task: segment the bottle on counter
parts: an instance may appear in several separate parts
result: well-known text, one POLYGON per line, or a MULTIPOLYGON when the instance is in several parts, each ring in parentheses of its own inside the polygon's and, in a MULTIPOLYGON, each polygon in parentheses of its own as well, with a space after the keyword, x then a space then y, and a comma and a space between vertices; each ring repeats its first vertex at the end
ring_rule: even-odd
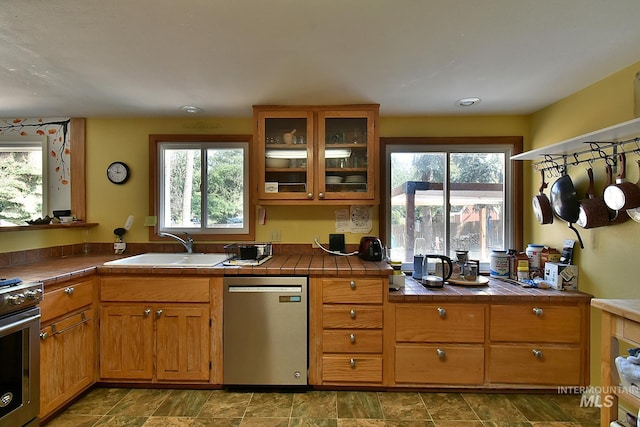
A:
POLYGON ((490 261, 490 276, 495 277, 509 278, 509 258, 506 250, 493 250, 491 254, 490 261))
POLYGON ((529 273, 529 268, 524 266, 521 266, 517 267, 517 279, 518 281, 522 281, 526 280, 530 278, 529 273))

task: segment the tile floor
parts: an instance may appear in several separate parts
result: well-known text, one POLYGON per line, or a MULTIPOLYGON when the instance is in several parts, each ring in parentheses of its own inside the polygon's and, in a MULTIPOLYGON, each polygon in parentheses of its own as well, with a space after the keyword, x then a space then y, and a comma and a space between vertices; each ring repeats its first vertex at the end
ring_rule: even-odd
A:
POLYGON ((476 427, 599 427, 599 409, 580 407, 580 396, 547 394, 445 393, 343 391, 265 392, 209 390, 95 388, 47 424, 46 427, 86 427, 93 426, 150 427, 175 427, 245 426, 278 427, 316 426, 327 427, 451 427, 455 426, 476 427))

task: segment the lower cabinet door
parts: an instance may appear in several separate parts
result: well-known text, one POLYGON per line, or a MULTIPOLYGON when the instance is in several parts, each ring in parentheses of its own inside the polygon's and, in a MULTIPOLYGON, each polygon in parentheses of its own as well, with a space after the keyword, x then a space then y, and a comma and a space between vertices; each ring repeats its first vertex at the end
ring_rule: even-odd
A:
POLYGON ((94 329, 91 309, 81 313, 70 316, 45 327, 41 330, 40 361, 40 419, 45 417, 80 393, 94 382, 93 373, 94 360, 93 341, 93 335, 94 329))
POLYGON ((443 345, 435 345, 395 345, 395 382, 407 384, 434 384, 471 385, 484 384, 484 346, 441 344, 443 345))
POLYGON ((382 355, 346 354, 343 355, 324 355, 322 359, 322 381, 327 382, 362 383, 363 382, 370 383, 378 383, 382 382, 382 355))
POLYGON ((547 345, 540 346, 532 345, 490 345, 488 382, 493 383, 546 385, 581 385, 581 352, 579 347, 567 347, 547 345))

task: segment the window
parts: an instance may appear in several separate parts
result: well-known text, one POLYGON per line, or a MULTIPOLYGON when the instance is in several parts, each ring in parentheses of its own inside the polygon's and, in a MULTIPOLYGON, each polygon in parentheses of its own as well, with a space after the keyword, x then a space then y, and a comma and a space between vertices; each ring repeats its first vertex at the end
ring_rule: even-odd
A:
POLYGON ((224 238, 244 240, 252 240, 254 235, 250 191, 250 136, 202 136, 150 135, 150 149, 157 162, 151 169, 151 179, 154 184, 154 211, 152 215, 157 216, 157 225, 152 232, 154 237, 160 232, 178 233, 187 232, 197 240, 208 238, 224 238))
POLYGON ((391 247, 391 258, 411 263, 415 253, 443 254, 455 259, 455 250, 468 250, 470 259, 480 260, 481 267, 489 265, 491 250, 504 250, 520 247, 522 239, 521 212, 521 165, 511 161, 509 157, 520 152, 522 144, 520 137, 498 137, 494 138, 382 138, 385 151, 385 205, 384 226, 387 245, 391 247))
POLYGON ((42 172, 47 170, 46 139, 33 137, 26 140, 0 140, 0 183, 0 226, 24 225, 26 220, 45 216, 48 211, 47 204, 47 174, 42 172))

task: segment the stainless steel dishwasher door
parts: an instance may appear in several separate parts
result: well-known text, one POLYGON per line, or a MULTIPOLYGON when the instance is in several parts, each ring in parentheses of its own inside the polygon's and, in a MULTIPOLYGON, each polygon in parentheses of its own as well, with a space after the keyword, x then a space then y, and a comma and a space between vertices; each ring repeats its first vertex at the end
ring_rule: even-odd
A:
POLYGON ((307 385, 308 353, 308 283, 306 277, 224 277, 223 319, 223 345, 224 383, 228 385, 307 385))

